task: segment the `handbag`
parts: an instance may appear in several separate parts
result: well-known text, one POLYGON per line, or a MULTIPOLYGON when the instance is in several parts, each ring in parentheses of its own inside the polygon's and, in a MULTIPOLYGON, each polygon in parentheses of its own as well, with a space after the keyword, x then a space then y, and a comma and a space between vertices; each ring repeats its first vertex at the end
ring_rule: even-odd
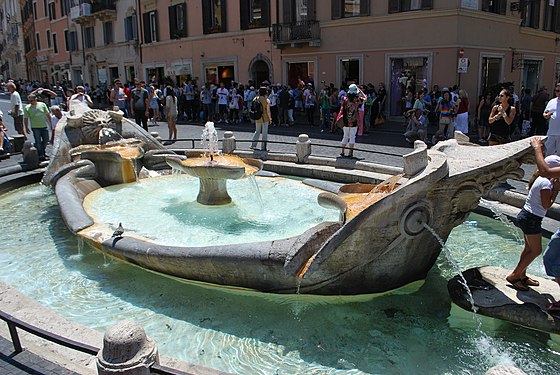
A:
POLYGON ((379 126, 383 124, 384 124, 385 121, 382 115, 380 114, 379 113, 374 122, 374 126, 379 126))
POLYGON ((342 129, 345 125, 344 116, 340 116, 336 121, 336 127, 342 129))
POLYGON ((522 135, 524 135, 524 136, 529 134, 531 127, 531 121, 529 120, 523 120, 522 125, 522 135))

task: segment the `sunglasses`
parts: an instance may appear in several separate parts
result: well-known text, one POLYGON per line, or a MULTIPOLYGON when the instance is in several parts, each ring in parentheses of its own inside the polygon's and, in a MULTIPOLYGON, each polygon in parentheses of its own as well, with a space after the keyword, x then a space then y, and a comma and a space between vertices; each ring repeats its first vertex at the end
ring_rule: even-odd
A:
POLYGON ((507 95, 504 94, 500 94, 499 97, 503 97, 507 95))
POLYGON ((555 89, 555 92, 560 92, 560 89, 555 89))

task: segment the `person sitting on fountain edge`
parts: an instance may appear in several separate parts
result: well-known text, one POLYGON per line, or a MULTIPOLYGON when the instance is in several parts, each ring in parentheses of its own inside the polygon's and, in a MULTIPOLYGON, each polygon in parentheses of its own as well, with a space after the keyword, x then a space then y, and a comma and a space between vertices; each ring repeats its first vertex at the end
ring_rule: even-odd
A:
MULTIPOLYGON (((547 275, 554 277, 556 282, 560 285, 560 228, 553 235, 543 255, 543 262, 547 275)), ((550 167, 545 161, 542 149, 542 141, 540 137, 534 137, 529 141, 535 150, 535 159, 539 173, 542 177, 551 178, 560 178, 560 167, 550 167)), ((560 301, 552 302, 548 307, 548 312, 560 313, 560 301)))
MULTIPOLYGON (((517 224, 522 230, 524 234, 525 245, 516 268, 506 277, 512 288, 522 291, 528 291, 530 286, 539 286, 539 282, 527 276, 526 271, 528 267, 542 252, 542 230, 541 225, 543 217, 546 215, 547 209, 551 207, 557 197, 560 186, 558 179, 542 178, 538 168, 528 182, 528 188, 529 190, 524 207, 522 208, 517 217, 517 224)), ((552 155, 544 159, 546 165, 550 168, 560 167, 560 156, 552 155)))

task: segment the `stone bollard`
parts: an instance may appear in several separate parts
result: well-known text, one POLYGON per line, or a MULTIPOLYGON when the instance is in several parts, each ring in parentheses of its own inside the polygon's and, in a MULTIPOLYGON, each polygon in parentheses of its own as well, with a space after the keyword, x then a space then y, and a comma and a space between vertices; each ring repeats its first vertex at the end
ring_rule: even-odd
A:
POLYGON ((311 142, 308 135, 306 134, 300 134, 296 143, 296 154, 297 162, 300 163, 305 163, 307 157, 311 155, 311 142))
POLYGON ((234 135, 232 131, 228 131, 224 132, 224 137, 222 147, 222 152, 225 154, 231 154, 235 151, 236 147, 236 140, 234 135))
POLYGON ((162 139, 158 132, 157 132, 153 131, 155 132, 150 132, 150 135, 160 143, 162 143, 162 139))
POLYGON ((13 144, 14 152, 21 152, 23 149, 24 144, 25 140, 25 136, 21 134, 17 134, 12 136, 13 140, 13 144))
POLYGON ((34 144, 30 141, 26 141, 23 146, 23 162, 28 165, 29 169, 35 169, 39 167, 39 159, 38 152, 34 144))
POLYGON ((511 366, 502 365, 498 365, 491 368, 484 374, 487 375, 527 375, 526 373, 518 368, 511 366))
POLYGON ((150 375, 150 366, 155 363, 159 363, 159 357, 157 348, 155 342, 146 336, 144 329, 138 324, 128 321, 122 321, 110 327, 105 333, 103 341, 103 346, 97 356, 97 364, 98 374, 102 375, 117 374, 121 375, 125 374, 130 375, 150 375))

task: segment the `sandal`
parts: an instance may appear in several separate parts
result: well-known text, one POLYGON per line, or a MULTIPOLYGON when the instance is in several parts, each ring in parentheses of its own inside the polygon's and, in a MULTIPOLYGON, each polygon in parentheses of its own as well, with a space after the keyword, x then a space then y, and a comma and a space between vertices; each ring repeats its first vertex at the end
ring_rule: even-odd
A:
POLYGON ((560 301, 558 302, 556 302, 549 305, 547 309, 548 312, 556 313, 560 313, 560 301))
POLYGON ((341 152, 340 157, 346 157, 346 156, 343 152, 342 154, 341 152))
POLYGON ((522 279, 518 279, 510 280, 506 278, 506 281, 511 285, 507 285, 514 289, 520 291, 528 291, 531 289, 526 285, 525 285, 522 279))
POLYGON ((536 286, 534 287, 540 286, 540 282, 527 276, 522 279, 523 284, 524 284, 527 286, 536 286))

